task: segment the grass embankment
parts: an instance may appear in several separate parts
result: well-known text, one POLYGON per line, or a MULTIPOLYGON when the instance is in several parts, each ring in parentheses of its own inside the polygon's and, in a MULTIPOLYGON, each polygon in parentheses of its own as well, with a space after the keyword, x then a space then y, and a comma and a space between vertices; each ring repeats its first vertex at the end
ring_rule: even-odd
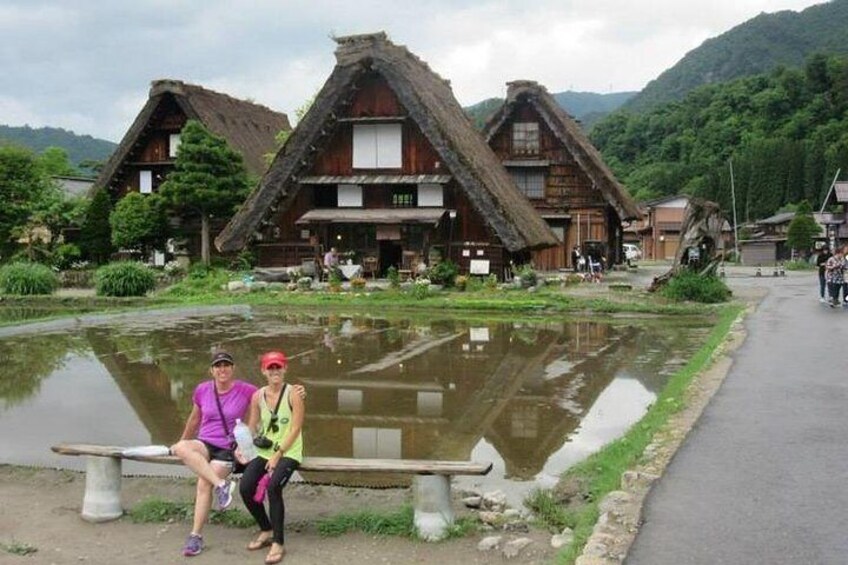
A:
POLYGON ((686 390, 695 376, 709 366, 717 349, 725 339, 732 325, 744 308, 740 305, 730 305, 722 308, 718 321, 705 343, 682 369, 672 376, 662 392, 643 418, 624 435, 563 474, 555 491, 535 491, 525 502, 542 522, 557 532, 568 526, 574 531, 574 541, 557 555, 557 563, 572 564, 580 554, 599 517, 598 505, 605 495, 620 488, 621 473, 634 466, 658 430, 668 421, 669 417, 686 406, 686 390))

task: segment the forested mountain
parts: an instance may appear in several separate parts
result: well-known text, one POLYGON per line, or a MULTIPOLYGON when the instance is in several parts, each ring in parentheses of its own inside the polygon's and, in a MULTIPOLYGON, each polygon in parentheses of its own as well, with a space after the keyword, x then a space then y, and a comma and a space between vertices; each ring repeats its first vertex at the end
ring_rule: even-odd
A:
POLYGON ((591 137, 609 164, 635 197, 640 200, 682 192, 718 201, 725 210, 731 210, 731 190, 728 162, 733 159, 737 206, 740 221, 768 216, 784 205, 807 199, 815 209, 819 207, 837 169, 842 168, 842 178, 848 178, 848 57, 813 55, 802 69, 779 68, 771 72, 698 88, 679 102, 673 102, 639 114, 619 111, 595 126, 591 137))
POLYGON ((676 64, 647 85, 639 94, 628 101, 624 107, 634 111, 641 111, 672 100, 679 100, 693 89, 704 84, 715 83, 769 71, 779 66, 801 66, 809 55, 816 52, 833 53, 848 53, 848 0, 832 0, 826 3, 812 6, 800 12, 785 11, 768 14, 763 13, 704 43, 688 53, 676 64))
MULTIPOLYGON (((552 94, 556 101, 570 114, 583 123, 586 130, 598 119, 617 109, 637 92, 622 92, 603 94, 588 92, 566 91, 552 94)), ((482 129, 487 117, 503 103, 503 98, 490 98, 465 109, 474 122, 478 129, 482 129)))
POLYGON ((35 129, 28 126, 15 127, 0 125, 0 143, 6 142, 25 147, 30 149, 37 153, 41 153, 46 147, 59 147, 65 149, 71 162, 76 166, 85 161, 106 161, 117 146, 114 142, 94 138, 89 135, 78 135, 72 132, 59 128, 44 127, 35 129))

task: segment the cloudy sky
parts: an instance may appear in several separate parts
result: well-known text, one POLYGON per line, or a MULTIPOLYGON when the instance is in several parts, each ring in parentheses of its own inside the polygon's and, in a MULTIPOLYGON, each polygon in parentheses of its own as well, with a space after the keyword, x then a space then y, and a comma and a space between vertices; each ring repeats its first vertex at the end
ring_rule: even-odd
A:
POLYGON ((0 0, 0 124, 60 127, 118 142, 146 100, 151 79, 174 78, 253 100, 290 114, 320 88, 334 65, 332 36, 385 30, 395 43, 406 45, 452 83, 457 99, 465 106, 505 92, 504 82, 519 78, 538 80, 554 92, 569 90, 604 92, 638 90, 706 39, 723 32, 762 12, 803 9, 822 0, 534 0, 417 0, 315 0, 309 1, 271 0, 0 0))

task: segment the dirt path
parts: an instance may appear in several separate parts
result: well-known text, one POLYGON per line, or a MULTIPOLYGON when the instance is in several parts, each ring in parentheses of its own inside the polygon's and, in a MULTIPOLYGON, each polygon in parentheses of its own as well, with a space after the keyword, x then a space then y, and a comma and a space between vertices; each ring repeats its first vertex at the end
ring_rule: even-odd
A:
MULTIPOLYGON (((126 518, 105 524, 89 524, 79 517, 85 476, 75 472, 0 466, 0 498, 3 504, 0 514, 0 544, 25 543, 38 549, 30 556, 16 556, 0 550, 0 564, 65 564, 166 563, 187 562, 205 565, 232 565, 236 563, 263 563, 264 552, 253 553, 242 549, 254 531, 210 524, 205 531, 206 551, 194 558, 182 558, 180 550, 190 526, 186 523, 136 524, 126 518)), ((480 564, 505 561, 504 557, 495 550, 488 552, 478 551, 477 544, 487 533, 475 533, 461 539, 437 543, 427 543, 400 538, 350 534, 334 538, 321 537, 314 526, 315 520, 340 512, 362 509, 394 510, 408 500, 409 489, 352 489, 294 484, 286 488, 288 530, 286 563, 331 565, 372 564, 480 564)), ((153 496, 174 500, 191 500, 193 484, 185 479, 151 478, 125 478, 122 490, 124 505, 129 506, 153 496)), ((554 555, 548 532, 535 529, 528 533, 502 533, 506 539, 528 536, 535 541, 509 562, 519 564, 550 563, 554 555)))

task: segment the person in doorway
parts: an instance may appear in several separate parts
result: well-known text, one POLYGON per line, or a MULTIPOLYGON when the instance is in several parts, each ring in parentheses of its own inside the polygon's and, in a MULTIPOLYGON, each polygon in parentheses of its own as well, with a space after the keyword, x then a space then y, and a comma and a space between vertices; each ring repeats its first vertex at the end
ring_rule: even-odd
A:
POLYGON ((833 256, 828 259, 825 265, 826 271, 826 276, 830 292, 830 301, 829 306, 834 307, 839 306, 840 302, 840 290, 842 289, 844 281, 845 261, 841 248, 834 251, 833 256))
POLYGON ((816 262, 818 269, 820 300, 823 303, 827 301, 826 263, 832 255, 827 245, 825 245, 817 255, 816 262))
POLYGON ((284 353, 272 350, 261 357, 261 370, 268 384, 255 392, 251 400, 248 424, 251 430, 257 430, 258 434, 254 442, 257 447, 257 456, 248 463, 240 483, 240 492, 245 505, 259 526, 260 532, 246 547, 250 550, 257 550, 270 546, 264 563, 272 564, 281 562, 285 554, 284 537, 285 508, 282 491, 301 462, 303 455, 303 442, 301 433, 305 410, 303 398, 298 394, 291 394, 292 387, 286 384, 287 359, 284 353), (267 483, 267 495, 270 518, 260 497, 256 496, 258 487, 264 476, 267 483))
POLYGON ((571 253, 571 258, 573 271, 576 273, 580 270, 580 263, 581 255, 580 251, 579 246, 574 246, 574 247, 571 253))
POLYGON ((183 548, 183 556, 196 556, 203 551, 202 530, 208 518, 214 498, 219 509, 224 510, 232 504, 234 484, 228 477, 234 467, 233 434, 236 419, 244 418, 256 389, 254 385, 234 379, 234 360, 230 352, 218 351, 212 357, 210 371, 212 379, 201 383, 194 389, 192 410, 187 420, 180 440, 169 449, 198 476, 192 529, 183 548))

